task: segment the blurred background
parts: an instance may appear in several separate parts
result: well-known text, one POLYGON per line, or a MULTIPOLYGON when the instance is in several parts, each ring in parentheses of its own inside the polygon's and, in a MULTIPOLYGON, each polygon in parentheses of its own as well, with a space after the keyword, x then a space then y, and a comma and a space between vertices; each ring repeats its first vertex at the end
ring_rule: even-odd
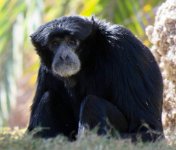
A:
POLYGON ((157 8, 164 0, 0 0, 0 127, 5 126, 13 127, 17 126, 21 128, 26 127, 28 122, 31 103, 35 92, 37 72, 39 65, 39 60, 30 41, 30 34, 34 32, 40 25, 53 19, 65 15, 74 15, 76 14, 86 16, 94 15, 102 19, 105 19, 111 22, 121 24, 128 28, 143 41, 146 46, 151 46, 145 34, 145 27, 150 24, 153 24, 157 8))

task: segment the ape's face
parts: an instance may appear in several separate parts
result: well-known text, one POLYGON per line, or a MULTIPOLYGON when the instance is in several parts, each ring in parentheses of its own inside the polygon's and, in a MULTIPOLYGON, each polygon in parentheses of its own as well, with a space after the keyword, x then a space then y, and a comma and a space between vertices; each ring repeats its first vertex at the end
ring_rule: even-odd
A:
POLYGON ((42 26, 31 36, 33 44, 36 48, 36 50, 40 57, 43 64, 55 74, 56 74, 62 77, 69 77, 79 72, 81 67, 81 63, 78 52, 80 48, 80 46, 91 33, 92 31, 92 24, 90 20, 86 20, 86 19, 75 16, 76 17, 63 17, 59 19, 50 22, 42 26))
POLYGON ((61 36, 57 35, 57 36, 50 38, 49 39, 48 44, 49 50, 53 53, 54 57, 51 65, 53 73, 58 75, 62 77, 68 77, 75 74, 80 70, 81 64, 79 57, 76 52, 79 46, 80 42, 79 40, 72 37, 68 35, 61 36))

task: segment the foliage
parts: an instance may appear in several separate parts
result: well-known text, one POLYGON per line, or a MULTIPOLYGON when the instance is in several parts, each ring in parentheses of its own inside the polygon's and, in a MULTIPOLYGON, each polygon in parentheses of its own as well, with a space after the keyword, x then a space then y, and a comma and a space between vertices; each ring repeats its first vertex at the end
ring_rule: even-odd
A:
POLYGON ((4 122, 4 120, 7 120, 9 116, 9 112, 11 108, 15 106, 16 98, 18 93, 17 89, 17 85, 16 82, 23 73, 23 66, 25 49, 27 49, 27 47, 25 47, 26 41, 30 41, 25 37, 28 37, 29 33, 30 32, 34 31, 39 24, 39 22, 41 23, 41 9, 42 1, 40 0, 36 1, 38 2, 33 1, 31 4, 29 1, 15 0, 11 1, 7 0, 3 1, 0 1, 1 5, 0 6, 0 16, 1 20, 0 25, 0 38, 1 36, 0 45, 0 68, 3 68, 0 75, 0 127, 4 122))

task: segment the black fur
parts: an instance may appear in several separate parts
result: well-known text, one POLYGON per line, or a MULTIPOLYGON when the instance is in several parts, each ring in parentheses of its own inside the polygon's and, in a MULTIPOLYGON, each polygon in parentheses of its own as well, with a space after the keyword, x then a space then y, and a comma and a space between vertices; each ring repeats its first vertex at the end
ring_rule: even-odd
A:
MULTIPOLYGON (((41 131, 37 134, 43 137, 52 137, 62 133, 68 137, 73 138, 77 135, 79 122, 88 119, 87 122, 89 125, 89 117, 91 120, 91 113, 86 113, 87 117, 80 118, 80 116, 84 115, 84 112, 80 112, 80 106, 82 110, 88 98, 94 100, 86 106, 96 105, 95 111, 94 113, 100 118, 97 123, 101 123, 101 119, 114 113, 114 111, 119 111, 118 117, 108 118, 114 127, 117 124, 117 129, 120 133, 122 137, 131 137, 136 139, 137 134, 141 136, 143 141, 154 141, 163 135, 163 131, 161 118, 163 98, 163 86, 161 74, 157 64, 149 49, 140 42, 130 31, 119 25, 113 25, 95 18, 85 18, 77 16, 71 16, 69 17, 61 17, 42 26, 31 36, 33 44, 36 48, 36 50, 40 57, 41 61, 38 77, 38 83, 35 97, 33 102, 31 116, 28 130, 30 131, 39 126, 48 128, 41 131), (57 36, 57 34, 70 35, 82 42, 76 52, 81 62, 81 70, 76 74, 68 78, 62 78, 52 73, 51 65, 54 54, 48 50, 47 40, 53 36, 57 36), (148 127, 142 126, 146 123, 148 127), (106 109, 110 109, 105 112, 103 111, 106 109), (124 129, 120 128, 124 125, 124 129)), ((87 109, 84 111, 92 111, 87 109)))

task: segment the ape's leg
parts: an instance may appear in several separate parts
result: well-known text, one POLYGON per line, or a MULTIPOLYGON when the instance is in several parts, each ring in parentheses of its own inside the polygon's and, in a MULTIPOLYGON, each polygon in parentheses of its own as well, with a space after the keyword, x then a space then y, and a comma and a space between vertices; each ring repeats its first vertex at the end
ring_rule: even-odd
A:
POLYGON ((121 132, 126 131, 128 127, 127 121, 123 114, 118 110, 118 108, 106 100, 103 99, 95 96, 89 95, 91 96, 87 96, 83 101, 81 105, 80 111, 80 115, 79 126, 78 136, 81 136, 84 132, 85 128, 92 129, 97 126, 98 128, 98 133, 99 135, 103 135, 107 133, 108 130, 112 127, 118 131, 121 132))
POLYGON ((59 134, 62 134, 68 137, 70 141, 75 139, 75 135, 77 131, 77 125, 74 119, 74 116, 71 110, 70 106, 68 106, 66 102, 62 102, 62 100, 58 101, 54 99, 54 100, 51 98, 49 92, 45 92, 39 102, 37 106, 36 104, 35 110, 31 115, 28 131, 31 131, 37 127, 41 127, 42 128, 41 131, 38 132, 34 135, 41 137, 47 138, 52 137, 54 137, 59 134), (53 106, 53 104, 56 108, 55 110, 53 106), (53 103, 53 102, 57 102, 58 103, 53 103))
POLYGON ((33 129, 37 127, 41 127, 42 128, 41 131, 37 132, 35 135, 43 137, 51 137, 56 135, 57 133, 57 131, 55 131, 55 127, 52 126, 54 125, 53 123, 54 119, 53 121, 53 115, 52 117, 50 108, 49 104, 50 106, 49 100, 50 102, 49 93, 50 92, 45 92, 42 97, 39 103, 36 107, 35 111, 31 115, 30 121, 28 129, 28 131, 32 131, 33 129))

